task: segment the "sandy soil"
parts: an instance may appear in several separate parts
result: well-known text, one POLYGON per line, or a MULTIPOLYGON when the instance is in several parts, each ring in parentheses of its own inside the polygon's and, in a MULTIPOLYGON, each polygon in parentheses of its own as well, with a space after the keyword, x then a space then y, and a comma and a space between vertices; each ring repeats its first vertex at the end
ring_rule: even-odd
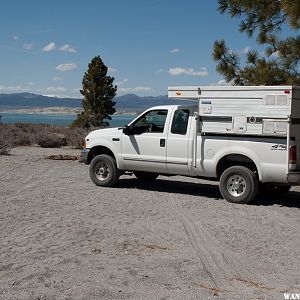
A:
POLYGON ((221 199, 216 183, 181 177, 160 177, 154 184, 142 184, 132 176, 123 176, 116 188, 99 188, 92 183, 88 174, 88 167, 75 161, 56 161, 43 159, 48 154, 79 154, 73 149, 43 149, 36 147, 21 147, 13 150, 12 156, 0 156, 0 299, 33 299, 37 300, 62 299, 284 299, 283 292, 299 292, 300 283, 299 226, 300 188, 295 188, 287 197, 259 199, 250 205, 233 205, 221 199))

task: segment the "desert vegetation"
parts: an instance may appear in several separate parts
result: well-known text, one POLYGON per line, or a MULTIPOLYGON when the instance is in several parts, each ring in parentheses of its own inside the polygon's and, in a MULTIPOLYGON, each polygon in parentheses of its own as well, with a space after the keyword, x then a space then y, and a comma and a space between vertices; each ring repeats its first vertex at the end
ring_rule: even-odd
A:
POLYGON ((11 148, 19 146, 38 145, 45 148, 57 148, 65 146, 69 146, 77 149, 82 148, 84 141, 84 137, 87 133, 87 130, 80 128, 70 128, 66 127, 42 124, 27 124, 23 123, 7 124, 0 124, 0 154, 4 155, 8 154, 11 148))

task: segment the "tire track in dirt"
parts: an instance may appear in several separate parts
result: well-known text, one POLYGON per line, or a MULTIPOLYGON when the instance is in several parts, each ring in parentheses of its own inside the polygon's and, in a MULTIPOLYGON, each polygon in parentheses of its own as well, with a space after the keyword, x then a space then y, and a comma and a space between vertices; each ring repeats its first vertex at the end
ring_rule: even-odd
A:
POLYGON ((208 250, 205 244, 204 237, 201 232, 197 231, 195 224, 190 222, 181 214, 177 212, 173 212, 182 225, 192 246, 196 252, 198 257, 200 260, 203 267, 206 272, 210 277, 216 288, 217 287, 223 287, 227 285, 226 280, 223 275, 218 264, 213 256, 212 252, 208 250))
POLYGON ((191 217, 187 217, 183 212, 179 204, 178 205, 174 199, 171 202, 171 212, 179 221, 182 225, 186 234, 204 269, 210 277, 215 289, 219 289, 224 291, 228 291, 234 289, 237 293, 241 288, 245 289, 252 288, 255 286, 259 289, 263 290, 264 294, 268 294, 269 296, 274 295, 275 291, 273 288, 268 288, 261 284, 263 281, 260 275, 255 271, 244 265, 236 258, 234 254, 221 246, 199 223, 196 224, 191 217), (246 286, 240 287, 243 282, 246 286))

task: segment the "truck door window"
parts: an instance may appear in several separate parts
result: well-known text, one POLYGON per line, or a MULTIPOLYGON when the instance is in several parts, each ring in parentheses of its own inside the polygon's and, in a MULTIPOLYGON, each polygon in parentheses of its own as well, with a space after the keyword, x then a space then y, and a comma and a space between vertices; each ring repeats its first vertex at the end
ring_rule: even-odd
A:
POLYGON ((133 124, 133 128, 134 134, 141 134, 145 132, 163 132, 168 111, 166 110, 154 110, 149 112, 148 112, 139 119, 133 124))
POLYGON ((187 131, 187 128, 189 116, 189 110, 181 109, 179 109, 175 111, 172 123, 171 132, 171 133, 185 135, 187 131))

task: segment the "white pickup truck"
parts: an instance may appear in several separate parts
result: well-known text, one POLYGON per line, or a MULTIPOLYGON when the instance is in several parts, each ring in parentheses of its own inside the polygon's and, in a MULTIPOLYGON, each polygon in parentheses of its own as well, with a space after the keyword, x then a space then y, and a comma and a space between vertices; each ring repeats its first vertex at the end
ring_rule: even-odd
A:
POLYGON ((182 99, 195 100, 195 106, 170 105, 153 107, 148 109, 130 123, 122 128, 112 128, 95 130, 87 135, 82 155, 84 163, 90 164, 90 177, 97 186, 112 186, 116 184, 120 176, 129 170, 140 180, 153 181, 160 175, 179 175, 218 180, 221 194, 227 201, 237 203, 247 203, 256 197, 259 189, 265 192, 280 194, 287 193, 292 185, 300 185, 300 88, 291 86, 210 87, 169 87, 169 97, 182 99))

